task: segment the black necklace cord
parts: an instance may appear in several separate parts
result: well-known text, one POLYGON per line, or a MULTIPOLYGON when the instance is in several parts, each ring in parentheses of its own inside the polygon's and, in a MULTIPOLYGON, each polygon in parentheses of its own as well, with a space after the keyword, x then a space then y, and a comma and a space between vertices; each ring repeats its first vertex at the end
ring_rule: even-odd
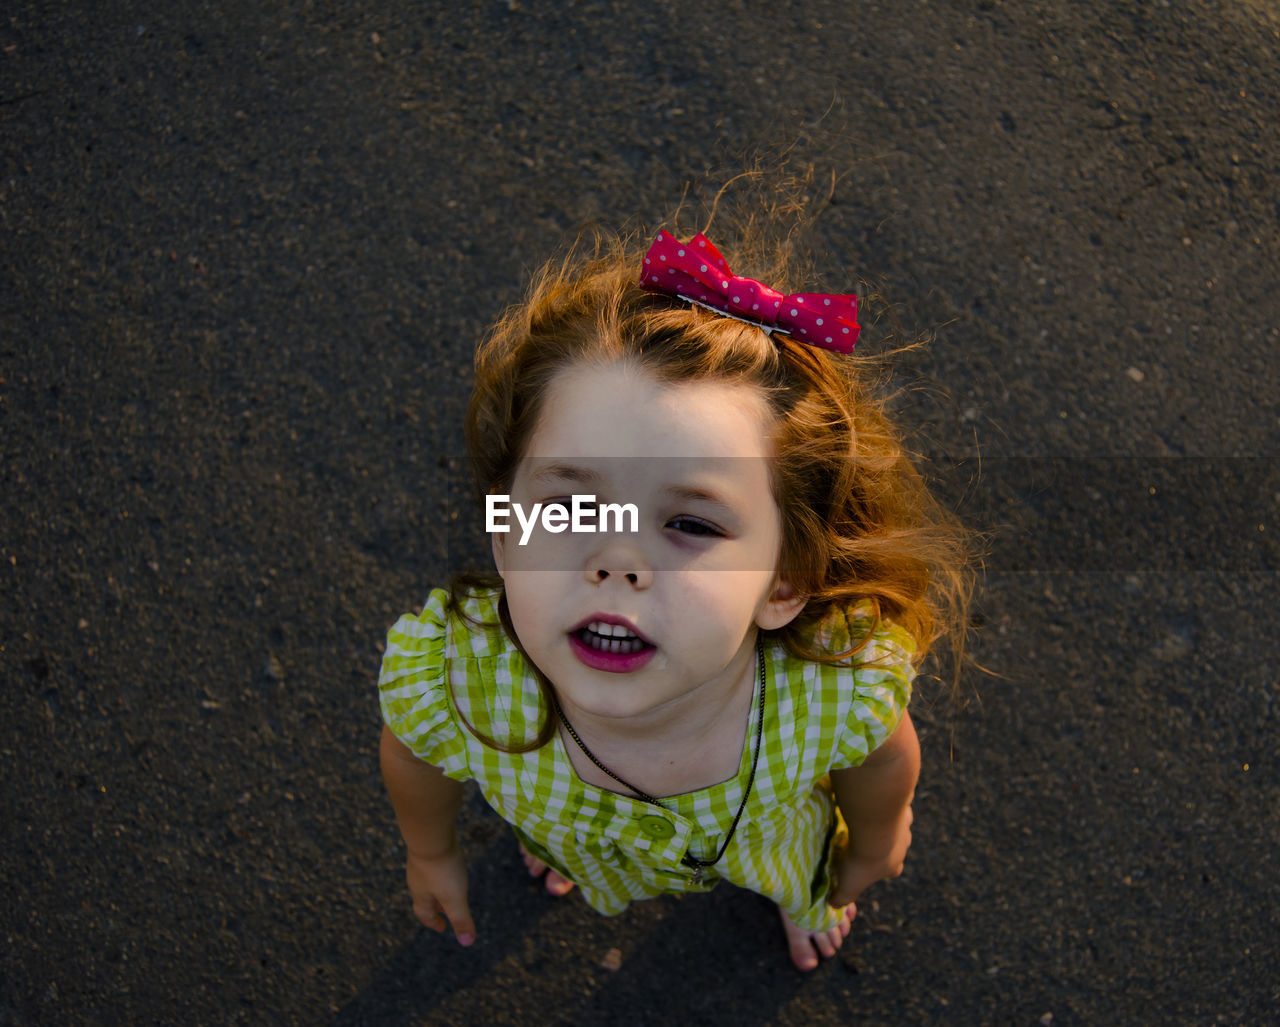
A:
MULTIPOLYGON (((749 778, 741 801, 729 831, 714 858, 710 860, 701 860, 687 852, 681 862, 695 869, 695 880, 700 879, 701 870, 715 865, 727 849, 735 833, 754 784, 761 748, 766 695, 766 672, 763 639, 758 635, 756 646, 759 670, 760 691, 755 746, 749 778)), ((602 763, 585 744, 566 717, 553 690, 552 699, 555 712, 578 747, 594 765, 611 778, 630 790, 642 801, 656 806, 667 812, 673 812, 659 800, 621 778, 602 763)))

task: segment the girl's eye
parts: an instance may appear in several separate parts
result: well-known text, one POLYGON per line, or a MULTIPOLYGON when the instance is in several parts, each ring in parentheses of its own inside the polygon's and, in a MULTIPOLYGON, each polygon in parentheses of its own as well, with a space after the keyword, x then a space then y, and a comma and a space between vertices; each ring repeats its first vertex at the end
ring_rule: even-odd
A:
MULTIPOLYGON (((573 512, 573 496, 563 496, 550 498, 541 502, 544 510, 554 507, 563 508, 567 516, 573 512)), ((595 517, 596 504, 580 502, 578 507, 583 517, 595 517)))
POLYGON ((667 527, 689 535, 709 537, 724 537, 724 532, 713 524, 695 517, 685 516, 679 516, 668 522, 667 527))

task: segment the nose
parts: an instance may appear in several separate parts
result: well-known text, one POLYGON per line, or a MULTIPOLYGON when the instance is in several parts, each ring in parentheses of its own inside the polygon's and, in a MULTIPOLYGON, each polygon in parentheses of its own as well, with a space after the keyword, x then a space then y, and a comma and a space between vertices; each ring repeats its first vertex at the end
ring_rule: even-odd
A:
POLYGON ((593 584, 601 584, 610 579, 625 581, 635 589, 647 589, 653 582, 653 569, 640 547, 627 540, 615 538, 608 541, 589 556, 584 568, 586 580, 593 584))

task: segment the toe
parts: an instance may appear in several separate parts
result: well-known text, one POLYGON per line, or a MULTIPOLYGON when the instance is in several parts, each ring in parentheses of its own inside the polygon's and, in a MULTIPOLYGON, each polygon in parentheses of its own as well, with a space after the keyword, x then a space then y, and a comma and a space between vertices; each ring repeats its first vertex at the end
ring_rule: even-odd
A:
POLYGON ((816 968, 819 962, 819 958, 808 933, 793 923, 786 913, 779 908, 783 924, 790 957, 794 965, 801 971, 810 971, 816 968))
POLYGON ((540 876, 549 869, 545 863, 533 855, 521 844, 519 849, 529 874, 534 877, 540 876))
POLYGON ((574 883, 549 867, 546 863, 529 852, 521 843, 519 849, 524 862, 530 875, 536 878, 546 875, 544 883, 547 892, 557 897, 565 895, 574 888, 574 883))
POLYGON ((817 967, 820 960, 811 942, 807 936, 789 943, 789 951, 792 962, 799 969, 803 971, 811 971, 817 967))
POLYGON ((834 956, 839 944, 838 940, 833 943, 832 934, 839 940, 839 934, 837 930, 829 930, 831 931, 816 932, 811 936, 814 946, 825 959, 834 956))

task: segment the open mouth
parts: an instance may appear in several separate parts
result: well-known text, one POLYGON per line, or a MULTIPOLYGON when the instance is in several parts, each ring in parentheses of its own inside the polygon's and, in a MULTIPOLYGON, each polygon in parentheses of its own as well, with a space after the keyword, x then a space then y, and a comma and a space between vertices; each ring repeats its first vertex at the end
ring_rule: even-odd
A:
POLYGON ((593 621, 582 628, 572 633, 575 638, 592 651, 609 654, 630 655, 651 647, 648 643, 622 625, 611 624, 599 621, 593 621))

